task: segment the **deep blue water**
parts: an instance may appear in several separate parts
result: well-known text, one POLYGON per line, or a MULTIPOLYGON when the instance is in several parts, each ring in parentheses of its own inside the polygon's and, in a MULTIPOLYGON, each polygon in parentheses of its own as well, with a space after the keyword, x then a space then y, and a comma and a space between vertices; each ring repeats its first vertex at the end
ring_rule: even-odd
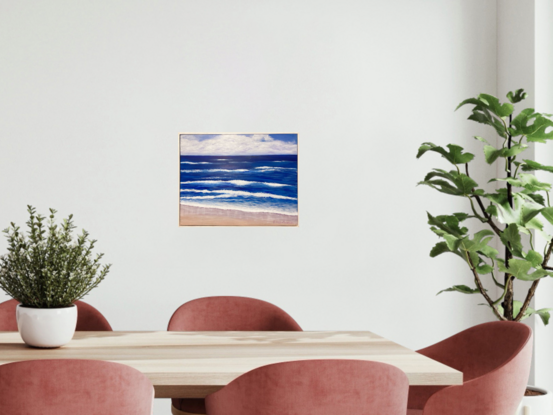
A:
POLYGON ((290 214, 297 214, 298 209, 297 166, 297 155, 268 155, 266 156, 181 156, 180 165, 180 195, 181 203, 189 205, 230 209, 259 212, 268 212, 290 214))

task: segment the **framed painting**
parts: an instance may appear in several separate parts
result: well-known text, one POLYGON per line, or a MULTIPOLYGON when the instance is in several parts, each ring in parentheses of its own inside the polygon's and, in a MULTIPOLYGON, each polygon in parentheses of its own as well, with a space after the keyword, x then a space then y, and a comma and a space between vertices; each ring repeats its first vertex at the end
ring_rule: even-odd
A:
POLYGON ((179 137, 180 175, 179 198, 179 226, 298 226, 298 135, 294 133, 180 133, 179 137))

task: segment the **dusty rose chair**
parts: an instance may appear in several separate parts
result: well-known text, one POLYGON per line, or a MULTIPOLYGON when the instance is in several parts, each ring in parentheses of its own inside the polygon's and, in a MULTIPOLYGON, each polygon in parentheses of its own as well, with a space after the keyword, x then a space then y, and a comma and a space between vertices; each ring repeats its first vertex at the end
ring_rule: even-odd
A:
MULTIPOLYGON (((176 310, 170 320, 168 327, 168 331, 301 331, 301 327, 285 311, 270 303, 253 298, 225 296, 195 299, 182 305, 176 310)), ((203 399, 172 399, 172 411, 173 415, 206 414, 205 403, 203 399)))
POLYGON ((219 391, 206 397, 207 414, 214 415, 329 415, 345 414, 368 415, 405 415, 407 406, 408 380, 404 372, 393 366, 377 362, 353 360, 308 360, 274 364, 255 369, 239 377, 219 391))
MULTIPOLYGON (((78 318, 76 330, 79 331, 113 331, 109 323, 103 315, 94 307, 82 301, 76 301, 75 303, 78 309, 78 318)), ((15 314, 16 306, 20 303, 16 300, 13 299, 0 303, 0 331, 17 331, 18 329, 15 314)))
POLYGON ((463 385, 445 387, 413 386, 409 390, 408 415, 510 415, 515 413, 526 388, 530 370, 532 351, 532 330, 522 323, 510 322, 492 322, 475 326, 434 345, 417 352, 463 372, 464 378, 463 385))
POLYGON ((2 415, 28 415, 32 414, 49 415, 76 415, 80 414, 101 415, 119 415, 123 414, 142 415, 151 415, 154 395, 153 386, 147 377, 135 369, 121 364, 102 361, 57 359, 59 360, 39 360, 18 362, 0 365, 0 406, 2 415))

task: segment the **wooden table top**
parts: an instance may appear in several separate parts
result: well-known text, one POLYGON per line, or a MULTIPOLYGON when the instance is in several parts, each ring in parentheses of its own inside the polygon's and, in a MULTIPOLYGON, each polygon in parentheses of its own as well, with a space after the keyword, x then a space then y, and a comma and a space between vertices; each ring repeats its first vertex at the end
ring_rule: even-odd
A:
POLYGON ((0 332, 0 364, 24 360, 45 359, 91 359, 118 362, 134 367, 149 377, 154 385, 157 398, 181 398, 190 397, 201 398, 219 389, 237 377, 257 367, 278 362, 311 359, 355 359, 376 361, 394 365, 406 373, 411 385, 447 385, 462 384, 462 373, 370 332, 162 332, 77 332, 69 344, 57 349, 37 349, 26 346, 22 341, 18 332, 0 332))

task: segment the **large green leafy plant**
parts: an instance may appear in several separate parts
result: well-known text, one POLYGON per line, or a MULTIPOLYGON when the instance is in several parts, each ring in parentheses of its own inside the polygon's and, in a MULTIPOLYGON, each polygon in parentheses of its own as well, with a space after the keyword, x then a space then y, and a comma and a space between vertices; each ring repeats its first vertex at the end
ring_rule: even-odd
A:
POLYGON ((501 177, 493 177, 488 181, 497 184, 496 191, 486 192, 470 175, 470 165, 476 157, 456 144, 448 144, 446 148, 427 142, 420 146, 417 158, 429 152, 438 153, 454 166, 452 170, 433 169, 419 184, 427 185, 442 193, 468 199, 469 213, 457 213, 435 216, 428 213, 428 222, 433 232, 443 239, 432 248, 429 256, 434 257, 444 253, 453 253, 466 262, 474 280, 474 286, 455 285, 442 291, 454 291, 466 294, 481 294, 497 318, 501 320, 519 321, 537 313, 547 325, 551 309, 534 310, 529 306, 541 279, 553 275, 553 268, 548 265, 553 249, 553 238, 545 232, 543 219, 553 224, 553 208, 550 204, 551 183, 541 182, 530 172, 540 170, 553 173, 553 166, 546 166, 523 157, 530 143, 545 143, 553 138, 551 115, 536 112, 531 108, 523 109, 515 115, 513 106, 526 98, 526 93, 521 89, 507 94, 509 102, 501 103, 496 97, 485 94, 463 101, 457 108, 467 105, 472 106, 472 112, 468 119, 491 127, 490 141, 480 136, 474 137, 483 143, 483 153, 486 163, 498 165, 496 171, 501 171, 501 177), (515 300, 514 279, 529 282, 522 301, 515 300), (496 299, 484 288, 484 280, 489 278, 499 289, 501 293, 496 299), (547 241, 542 252, 536 248, 535 233, 540 233, 547 241), (479 230, 471 234, 465 224, 471 219, 480 222, 479 230), (492 245, 497 239, 503 247, 500 252, 492 245), (498 136, 501 146, 497 149, 493 144, 498 136))
POLYGON ((55 308, 71 306, 75 301, 85 296, 103 280, 109 271, 111 265, 101 265, 100 260, 104 254, 99 254, 94 257, 92 253, 96 240, 89 240, 89 235, 85 230, 74 239, 72 233, 75 228, 71 215, 59 225, 55 223, 55 210, 50 209, 49 219, 37 214, 35 208, 28 206, 30 218, 27 224, 29 229, 26 236, 13 222, 5 232, 8 242, 8 253, 0 257, 0 286, 8 295, 22 303, 23 306, 41 308, 55 308))

